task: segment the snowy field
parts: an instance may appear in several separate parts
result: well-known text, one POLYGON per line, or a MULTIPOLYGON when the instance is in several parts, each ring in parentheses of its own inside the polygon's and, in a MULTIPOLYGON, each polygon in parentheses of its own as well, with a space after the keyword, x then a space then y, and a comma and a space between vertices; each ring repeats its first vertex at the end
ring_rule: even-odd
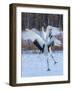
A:
POLYGON ((27 77, 42 76, 48 76, 59 75, 63 75, 63 51, 57 51, 53 52, 54 59, 59 63, 54 64, 54 63, 51 57, 49 56, 48 55, 49 59, 49 63, 50 71, 47 71, 48 66, 47 65, 47 58, 44 54, 40 54, 36 53, 38 54, 33 53, 35 54, 31 53, 22 53, 21 60, 21 76, 23 77, 27 77))

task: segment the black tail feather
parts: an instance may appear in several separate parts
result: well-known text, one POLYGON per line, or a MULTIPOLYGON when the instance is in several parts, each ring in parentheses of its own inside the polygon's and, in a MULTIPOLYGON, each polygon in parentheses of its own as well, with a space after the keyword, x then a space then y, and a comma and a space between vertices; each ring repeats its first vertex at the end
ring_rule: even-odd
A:
POLYGON ((33 42, 36 47, 43 53, 44 51, 44 46, 45 46, 44 44, 42 48, 36 39, 34 42, 33 42))

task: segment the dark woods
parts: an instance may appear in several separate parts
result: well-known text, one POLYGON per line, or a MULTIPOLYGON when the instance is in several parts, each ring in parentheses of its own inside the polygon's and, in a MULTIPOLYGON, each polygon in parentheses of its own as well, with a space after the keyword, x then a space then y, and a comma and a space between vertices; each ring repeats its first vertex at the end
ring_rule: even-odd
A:
MULTIPOLYGON (((21 15, 21 23, 22 31, 24 31, 27 27, 29 29, 36 28, 36 29, 41 31, 42 30, 42 26, 44 26, 45 29, 48 25, 52 25, 51 26, 60 28, 60 30, 63 30, 63 15, 55 14, 47 14, 33 13, 24 13, 24 11, 21 15)), ((33 44, 31 40, 22 40, 22 44, 20 45, 22 45, 22 49, 27 50, 37 50, 37 47, 33 44)), ((59 47, 53 47, 52 51, 53 50, 62 50, 63 48, 63 46, 59 47)), ((56 36, 57 38, 63 42, 63 38, 62 35, 58 35, 60 36, 56 36)))
POLYGON ((56 27, 62 28, 61 29, 62 31, 63 25, 63 16, 62 15, 52 14, 47 14, 33 13, 23 13, 21 14, 22 16, 21 15, 22 19, 21 17, 22 21, 21 19, 22 23, 21 26, 22 24, 22 30, 25 30, 25 28, 29 28, 30 29, 35 28, 39 30, 41 30, 42 26, 46 27, 45 28, 49 25, 56 27))

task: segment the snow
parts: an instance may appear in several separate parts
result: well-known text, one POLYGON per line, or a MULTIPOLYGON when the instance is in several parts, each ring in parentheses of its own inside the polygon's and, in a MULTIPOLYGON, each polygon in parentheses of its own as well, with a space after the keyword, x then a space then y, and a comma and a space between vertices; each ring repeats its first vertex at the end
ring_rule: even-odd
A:
POLYGON ((50 70, 51 71, 47 71, 48 66, 47 65, 47 56, 43 55, 45 54, 33 53, 24 53, 24 52, 20 55, 22 55, 21 58, 21 76, 23 77, 27 77, 42 76, 48 76, 59 75, 63 75, 63 51, 57 51, 53 52, 54 59, 59 63, 54 64, 53 60, 52 59, 48 53, 49 64, 50 70))

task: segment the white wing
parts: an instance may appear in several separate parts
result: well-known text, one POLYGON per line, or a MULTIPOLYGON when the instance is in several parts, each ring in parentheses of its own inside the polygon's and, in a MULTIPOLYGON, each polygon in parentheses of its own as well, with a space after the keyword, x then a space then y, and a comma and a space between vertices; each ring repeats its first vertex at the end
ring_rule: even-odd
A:
POLYGON ((62 34, 62 30, 61 32, 60 28, 56 27, 52 27, 52 35, 57 35, 62 34))
POLYGON ((61 44, 61 41, 54 37, 54 42, 55 46, 61 46, 62 42, 61 44))
POLYGON ((32 41, 37 40, 40 45, 43 46, 44 42, 45 43, 43 39, 41 38, 43 37, 41 37, 36 33, 34 31, 27 29, 26 30, 26 31, 23 36, 23 40, 24 38, 25 40, 30 39, 32 41))
POLYGON ((49 45, 53 43, 54 41, 54 46, 61 46, 62 42, 61 44, 61 41, 54 37, 50 38, 52 39, 48 38, 47 45, 49 45))
POLYGON ((46 33, 49 34, 49 30, 52 29, 52 34, 53 36, 58 35, 64 33, 59 29, 61 28, 51 26, 47 26, 46 33))

